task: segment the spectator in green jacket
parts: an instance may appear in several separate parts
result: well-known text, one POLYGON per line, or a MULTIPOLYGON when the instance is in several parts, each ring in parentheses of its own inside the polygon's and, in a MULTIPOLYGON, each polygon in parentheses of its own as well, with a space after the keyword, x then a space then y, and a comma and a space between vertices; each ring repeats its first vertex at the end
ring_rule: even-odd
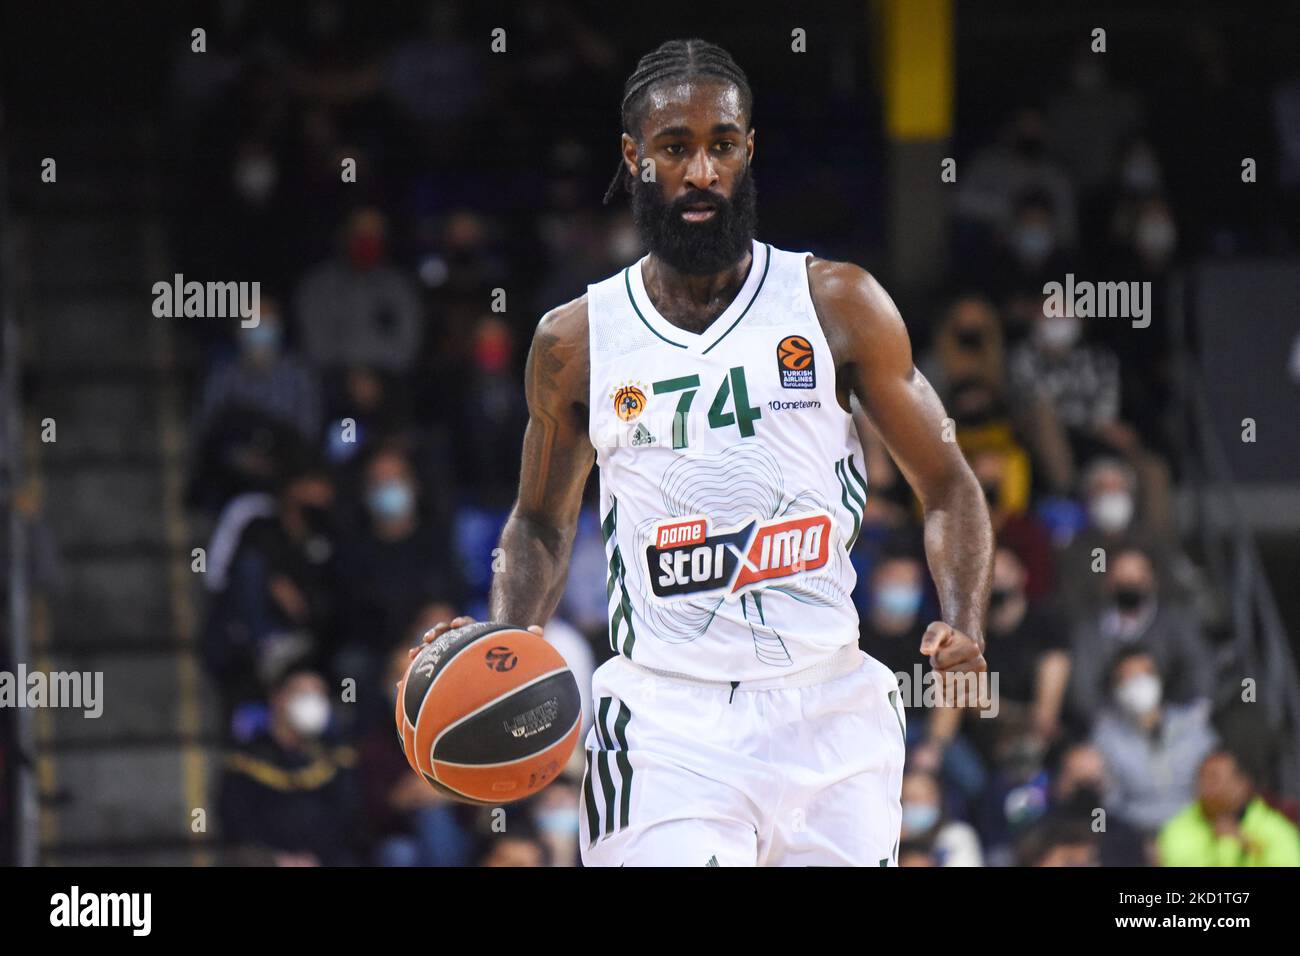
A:
POLYGON ((1255 784, 1230 751, 1218 749, 1208 755, 1202 763, 1198 775, 1198 798, 1169 820, 1159 833, 1158 847, 1160 861, 1163 866, 1300 866, 1300 830, 1281 813, 1273 809, 1256 793, 1255 784))

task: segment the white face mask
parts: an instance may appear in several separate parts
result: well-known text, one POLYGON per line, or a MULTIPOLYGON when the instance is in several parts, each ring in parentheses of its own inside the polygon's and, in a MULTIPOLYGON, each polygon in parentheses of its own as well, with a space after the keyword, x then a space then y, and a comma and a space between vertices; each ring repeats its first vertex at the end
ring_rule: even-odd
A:
POLYGON ((1142 717, 1148 715, 1159 706, 1162 695, 1162 686, 1159 677, 1149 674, 1143 674, 1130 678, 1117 689, 1116 696, 1119 705, 1133 717, 1142 717))
POLYGON ((301 735, 307 737, 318 737, 326 728, 330 715, 330 707, 328 699, 322 694, 314 693, 302 693, 293 698, 287 705, 286 716, 292 728, 301 735))
POLYGON ((1090 502, 1089 515, 1094 525, 1100 530, 1107 533, 1114 533, 1126 529, 1132 518, 1134 507, 1133 496, 1125 492, 1114 491, 1100 493, 1090 502))
POLYGON ((1054 349, 1066 349, 1074 345, 1081 333, 1081 322, 1076 316, 1046 316, 1039 320, 1035 328, 1036 340, 1043 346, 1054 349))

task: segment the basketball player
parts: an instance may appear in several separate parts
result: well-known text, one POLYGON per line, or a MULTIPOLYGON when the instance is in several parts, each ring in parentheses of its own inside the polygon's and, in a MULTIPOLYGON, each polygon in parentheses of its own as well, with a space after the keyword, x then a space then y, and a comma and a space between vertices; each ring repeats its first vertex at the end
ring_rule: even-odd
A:
MULTIPOLYGON (((983 624, 993 540, 982 490, 955 443, 943 439, 944 409, 913 364, 907 331, 891 299, 866 270, 757 241, 751 88, 727 52, 700 39, 667 42, 641 60, 623 92, 622 160, 607 198, 623 185, 648 256, 541 318, 526 367, 528 412, 518 498, 501 536, 506 565, 492 580, 490 618, 541 629, 562 595, 584 486, 594 459, 600 468, 600 509, 608 559, 609 639, 616 656, 597 669, 580 814, 584 865, 896 865, 906 719, 892 672, 859 650, 850 550, 864 518, 863 454, 850 409, 856 397, 925 507, 925 543, 944 618, 927 629, 920 648, 938 672, 985 671, 983 624)), ((430 632, 425 641, 470 621, 459 618, 430 632)))

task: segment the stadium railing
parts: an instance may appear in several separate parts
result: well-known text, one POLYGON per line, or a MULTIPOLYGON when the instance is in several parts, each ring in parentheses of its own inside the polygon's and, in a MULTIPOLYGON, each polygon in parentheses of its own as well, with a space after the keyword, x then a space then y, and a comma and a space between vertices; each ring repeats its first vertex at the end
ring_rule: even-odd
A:
MULTIPOLYGON (((1189 279, 1184 275, 1174 281, 1171 305, 1184 478, 1188 485, 1199 542, 1210 578, 1222 589, 1239 674, 1256 678, 1256 700, 1262 704, 1269 728, 1278 744, 1277 788, 1285 796, 1300 800, 1300 677, 1289 638, 1252 526, 1244 509, 1226 449, 1214 423, 1201 356, 1189 344, 1189 279)), ((1241 687, 1225 687, 1223 697, 1240 693, 1241 687)))

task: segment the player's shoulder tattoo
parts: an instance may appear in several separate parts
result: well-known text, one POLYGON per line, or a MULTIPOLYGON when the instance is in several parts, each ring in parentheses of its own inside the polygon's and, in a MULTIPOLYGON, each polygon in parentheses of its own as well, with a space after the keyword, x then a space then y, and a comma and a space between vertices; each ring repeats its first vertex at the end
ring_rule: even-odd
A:
POLYGON ((584 295, 547 312, 537 324, 528 358, 525 384, 534 395, 555 395, 570 394, 584 397, 589 363, 587 296, 584 295))

